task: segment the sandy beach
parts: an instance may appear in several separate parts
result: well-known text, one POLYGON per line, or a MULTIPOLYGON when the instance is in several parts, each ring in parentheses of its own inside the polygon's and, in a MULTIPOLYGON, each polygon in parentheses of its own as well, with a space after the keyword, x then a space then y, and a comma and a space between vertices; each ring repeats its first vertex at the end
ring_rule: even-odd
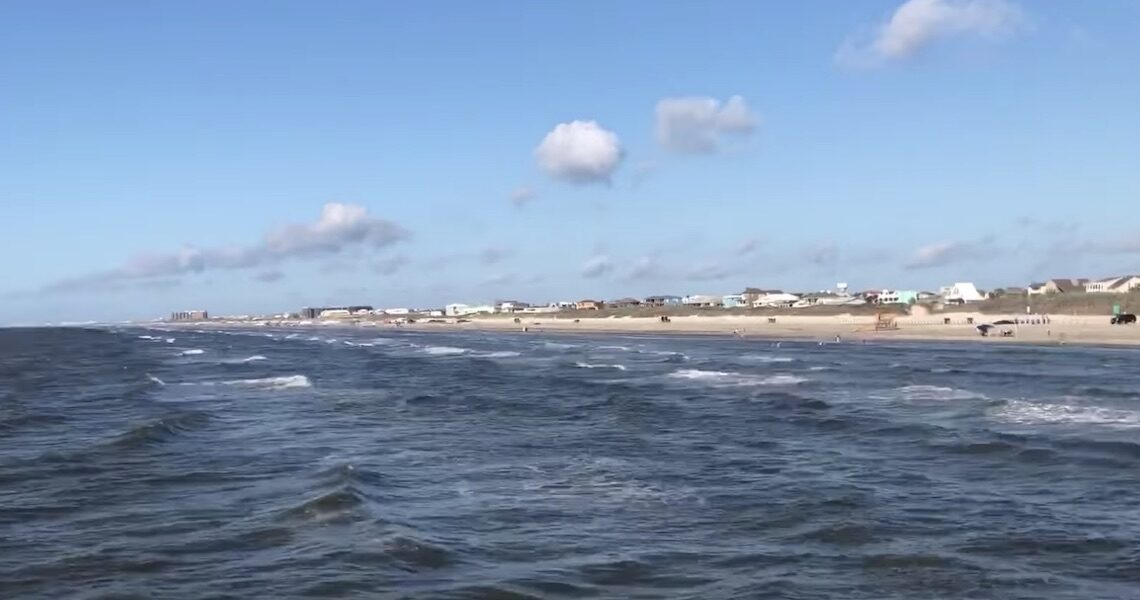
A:
POLYGON ((475 318, 463 323, 416 323, 405 327, 426 331, 462 329, 500 331, 664 334, 738 335, 749 338, 791 339, 829 341, 839 336, 842 340, 981 341, 999 343, 1114 345, 1140 345, 1140 327, 1111 325, 1107 316, 1064 316, 1028 317, 1033 323, 999 327, 989 336, 982 338, 974 325, 1004 319, 1028 319, 1024 315, 1020 317, 974 313, 956 313, 952 315, 923 315, 901 316, 896 319, 896 329, 876 330, 875 316, 853 315, 819 316, 783 316, 773 317, 750 315, 697 316, 678 316, 665 323, 656 317, 569 318, 549 316, 520 316, 518 324, 510 317, 475 318), (1001 328, 1013 333, 1003 337, 997 333, 1001 328))

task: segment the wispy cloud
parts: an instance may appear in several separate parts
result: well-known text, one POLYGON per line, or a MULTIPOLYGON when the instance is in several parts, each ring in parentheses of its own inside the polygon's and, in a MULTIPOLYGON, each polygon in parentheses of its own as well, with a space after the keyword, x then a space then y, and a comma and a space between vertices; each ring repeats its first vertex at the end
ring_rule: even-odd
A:
POLYGON ((263 268, 290 260, 334 255, 350 248, 384 248, 409 239, 410 232, 395 222, 371 216, 365 207, 351 204, 330 203, 325 205, 318 219, 310 223, 288 225, 268 232, 261 241, 251 245, 200 248, 189 245, 175 252, 140 255, 118 267, 101 272, 57 282, 45 287, 44 291, 65 291, 102 288, 110 283, 154 280, 216 270, 234 270, 263 268))
POLYGON ((264 283, 273 283, 282 280, 284 277, 284 273, 279 270, 270 270, 268 271, 264 271, 256 274, 253 278, 256 281, 264 283))
POLYGON ((395 256, 379 259, 372 262, 370 268, 374 273, 385 276, 392 275, 400 271, 410 263, 410 259, 404 255, 395 255, 395 256))
POLYGON ((580 268, 580 274, 586 278, 596 278, 601 277, 609 273, 613 270, 614 266, 609 257, 605 255, 596 255, 584 262, 580 268))
POLYGON ((685 278, 692 281, 717 281, 726 279, 736 274, 735 268, 721 263, 707 263, 693 267, 686 272, 685 278))
POLYGON ((619 138, 615 133, 604 128, 594 121, 575 120, 571 122, 559 124, 546 135, 534 152, 539 165, 551 176, 573 184, 608 183, 623 158, 623 151, 619 138))
POLYGON ((747 239, 739 244, 736 249, 736 253, 740 255, 747 255, 755 253, 761 247, 761 242, 756 239, 747 239))
POLYGON ((662 146, 671 151, 683 153, 712 153, 717 151, 725 134, 747 134, 755 131, 760 119, 755 115, 741 96, 732 96, 724 103, 712 97, 690 97, 666 98, 659 101, 655 111, 657 139, 662 146))
POLYGON ((995 254, 998 250, 994 245, 995 239, 992 235, 980 239, 966 242, 946 241, 933 243, 919 247, 904 265, 906 269, 914 270, 941 267, 964 262, 979 260, 995 254))
POLYGON ((634 260, 626 275, 626 279, 633 280, 642 280, 658 278, 662 276, 662 268, 659 262, 655 257, 649 256, 643 256, 634 260))
POLYGON ((512 191, 509 198, 512 205, 516 208, 522 208, 537 199, 537 193, 531 186, 520 186, 512 191))
POLYGON ((508 248, 497 246, 490 246, 478 251, 478 257, 479 261, 486 265, 494 265, 499 263, 510 257, 514 254, 513 250, 508 248))
POLYGON ((994 39, 1018 30, 1024 23, 1023 13, 1017 6, 1005 0, 909 0, 897 8, 887 21, 878 27, 868 39, 848 39, 836 53, 835 58, 842 65, 852 67, 873 67, 887 62, 904 60, 914 56, 937 40, 953 37, 972 36, 994 39))

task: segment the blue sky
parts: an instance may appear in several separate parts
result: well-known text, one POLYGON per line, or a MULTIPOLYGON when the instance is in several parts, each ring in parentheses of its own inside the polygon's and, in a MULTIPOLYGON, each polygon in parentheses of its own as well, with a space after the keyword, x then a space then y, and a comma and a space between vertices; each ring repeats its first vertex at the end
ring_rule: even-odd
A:
POLYGON ((0 286, 1 322, 143 318, 200 306, 218 314, 284 311, 315 304, 368 303, 380 306, 418 306, 512 298, 536 301, 665 293, 731 293, 746 285, 814 290, 846 281, 854 288, 929 288, 963 279, 987 286, 1016 285, 1051 276, 1093 276, 1140 271, 1140 167, 1140 1, 1102 0, 1093 6, 1065 1, 937 0, 818 2, 377 3, 373 2, 37 2, 8 5, 0 30, 0 247, 6 259, 0 286))

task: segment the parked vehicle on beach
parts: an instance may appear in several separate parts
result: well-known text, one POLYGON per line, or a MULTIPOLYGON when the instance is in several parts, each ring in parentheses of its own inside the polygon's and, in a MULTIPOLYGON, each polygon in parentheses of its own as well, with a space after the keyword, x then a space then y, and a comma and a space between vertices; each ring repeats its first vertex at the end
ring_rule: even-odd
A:
POLYGON ((1133 324, 1137 323, 1137 317, 1135 314, 1127 313, 1121 313, 1112 317, 1110 323, 1114 325, 1133 324))

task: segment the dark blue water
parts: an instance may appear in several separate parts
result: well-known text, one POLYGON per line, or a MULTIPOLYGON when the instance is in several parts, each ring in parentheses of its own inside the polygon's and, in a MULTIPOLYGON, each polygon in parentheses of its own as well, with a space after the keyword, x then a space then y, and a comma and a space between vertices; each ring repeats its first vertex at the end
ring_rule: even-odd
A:
POLYGON ((54 329, 0 330, 0 598, 586 598, 1139 598, 1140 576, 1140 353, 1127 350, 972 345, 819 345, 689 337, 649 338, 334 330, 240 332, 54 329))

